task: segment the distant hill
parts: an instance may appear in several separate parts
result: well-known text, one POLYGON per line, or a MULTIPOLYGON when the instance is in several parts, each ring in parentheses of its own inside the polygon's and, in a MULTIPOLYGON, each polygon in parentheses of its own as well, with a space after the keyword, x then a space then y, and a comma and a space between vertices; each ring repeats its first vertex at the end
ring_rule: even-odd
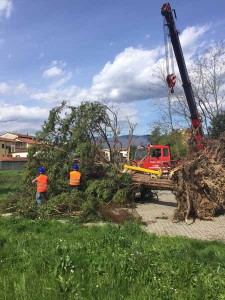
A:
MULTIPOLYGON (((139 146, 143 146, 149 144, 149 143, 148 139, 149 135, 133 135, 132 144, 132 145, 139 146)), ((123 136, 119 136, 119 140, 122 146, 122 148, 127 148, 128 144, 128 141, 129 135, 121 135, 123 136)), ((113 139, 109 139, 110 144, 113 143, 113 139)), ((105 144, 104 143, 103 148, 107 148, 107 145, 105 144)))

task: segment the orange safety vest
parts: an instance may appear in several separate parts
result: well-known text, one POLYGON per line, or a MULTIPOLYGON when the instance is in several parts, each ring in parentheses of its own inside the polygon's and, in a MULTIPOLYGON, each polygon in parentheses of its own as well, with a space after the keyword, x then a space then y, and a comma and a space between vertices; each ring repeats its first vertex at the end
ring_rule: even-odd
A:
POLYGON ((46 192, 47 190, 48 181, 48 177, 46 175, 40 174, 37 178, 37 192, 46 192))
POLYGON ((81 173, 78 171, 71 171, 70 174, 70 179, 69 184, 72 186, 78 186, 80 185, 81 173))

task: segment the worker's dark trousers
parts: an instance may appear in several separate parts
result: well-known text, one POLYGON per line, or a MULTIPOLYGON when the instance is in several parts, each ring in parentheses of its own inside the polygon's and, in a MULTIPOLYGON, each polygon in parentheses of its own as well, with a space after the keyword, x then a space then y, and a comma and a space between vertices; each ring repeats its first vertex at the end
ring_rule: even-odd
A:
POLYGON ((43 196, 47 202, 48 199, 47 192, 36 192, 36 203, 39 205, 42 203, 41 198, 43 196))
POLYGON ((72 191, 78 188, 80 186, 74 186, 70 185, 70 191, 72 191))

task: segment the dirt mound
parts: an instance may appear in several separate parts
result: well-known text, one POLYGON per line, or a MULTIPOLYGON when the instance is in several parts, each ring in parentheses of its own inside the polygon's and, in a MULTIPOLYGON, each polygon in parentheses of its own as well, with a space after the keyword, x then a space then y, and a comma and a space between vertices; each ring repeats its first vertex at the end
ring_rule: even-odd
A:
POLYGON ((225 134, 220 140, 211 142, 208 145, 202 153, 192 154, 192 159, 185 162, 180 170, 174 173, 174 178, 175 186, 174 193, 178 202, 178 206, 175 212, 174 218, 178 220, 187 220, 188 217, 198 218, 211 221, 216 214, 224 212, 225 206, 225 134))
POLYGON ((101 213, 104 218, 105 219, 114 223, 122 224, 123 222, 134 220, 141 221, 141 219, 134 208, 125 208, 117 207, 115 203, 110 203, 112 204, 103 205, 101 208, 101 213))

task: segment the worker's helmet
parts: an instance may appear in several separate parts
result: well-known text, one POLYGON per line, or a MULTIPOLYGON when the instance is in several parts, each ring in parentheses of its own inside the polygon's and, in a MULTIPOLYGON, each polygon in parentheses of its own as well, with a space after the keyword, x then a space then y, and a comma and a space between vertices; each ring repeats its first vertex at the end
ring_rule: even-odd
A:
POLYGON ((40 168, 39 171, 39 173, 44 173, 45 171, 45 169, 44 168, 40 168))
POLYGON ((74 164, 73 167, 74 170, 78 170, 79 168, 80 167, 76 164, 74 164))

